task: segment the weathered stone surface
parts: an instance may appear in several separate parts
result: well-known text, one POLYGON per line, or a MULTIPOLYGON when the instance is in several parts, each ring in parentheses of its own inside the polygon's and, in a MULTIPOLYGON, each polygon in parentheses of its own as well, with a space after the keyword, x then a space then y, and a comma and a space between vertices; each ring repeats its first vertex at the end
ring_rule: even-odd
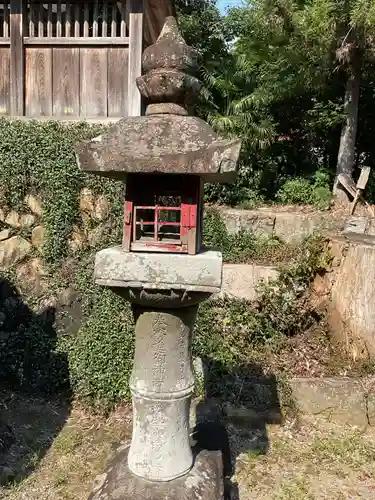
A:
MULTIPOLYGON (((297 214, 295 213, 282 212, 277 214, 275 221, 274 235, 287 242, 297 242, 316 231, 327 231, 333 229, 336 223, 335 219, 331 216, 327 216, 326 214, 314 213, 297 214)), ((338 225, 343 224, 340 221, 338 225)))
POLYGON ((29 194, 31 195, 26 196, 24 201, 33 214, 40 216, 42 215, 42 202, 40 198, 38 196, 29 194))
POLYGON ((20 226, 20 228, 30 228, 35 223, 36 219, 36 218, 34 215, 30 214, 22 214, 19 220, 20 226))
POLYGON ((200 451, 195 460, 194 466, 190 472, 184 476, 168 482, 148 482, 132 474, 127 467, 127 460, 128 448, 124 445, 118 451, 114 459, 105 473, 97 477, 89 500, 224 500, 222 453, 218 451, 200 451))
POLYGON ((70 251, 74 253, 78 252, 84 248, 86 243, 86 239, 85 235, 78 227, 74 227, 69 239, 68 244, 70 251))
POLYGON ((7 240, 0 242, 0 269, 6 269, 22 261, 26 256, 30 254, 32 247, 30 243, 22 237, 18 236, 14 236, 7 240))
POLYGON ((10 231, 9 229, 5 229, 1 231, 0 232, 0 241, 3 241, 9 238, 10 236, 10 231))
POLYGON ((25 198, 25 205, 30 209, 32 213, 36 215, 41 216, 43 212, 42 205, 42 200, 37 196, 32 194, 28 194, 25 198))
POLYGON ((9 226, 13 227, 14 228, 28 228, 32 226, 35 222, 36 219, 34 215, 30 214, 25 214, 19 215, 16 211, 13 211, 9 212, 5 219, 5 223, 9 226))
POLYGON ((198 54, 195 49, 187 45, 179 30, 177 23, 174 17, 168 16, 165 21, 163 28, 156 42, 151 46, 145 49, 142 56, 142 66, 145 73, 157 69, 165 68, 169 69, 173 68, 182 72, 193 74, 196 72, 198 64, 198 54))
POLYGON ((20 226, 20 216, 16 211, 12 210, 13 211, 9 212, 5 218, 5 223, 9 226, 15 228, 19 228, 20 226))
POLYGON ((164 26, 156 43, 146 49, 143 54, 142 60, 144 73, 141 77, 137 78, 137 85, 141 94, 149 101, 155 103, 165 103, 163 102, 185 104, 200 92, 201 85, 194 75, 197 71, 198 67, 197 59, 198 55, 197 51, 191 47, 187 46, 181 34, 175 17, 167 17, 164 26))
POLYGON ((170 115, 153 115, 146 117, 133 117, 122 120, 110 128, 107 133, 90 141, 82 142, 76 146, 76 150, 79 166, 86 171, 111 177, 125 178, 128 173, 160 173, 191 174, 200 175, 208 182, 228 182, 235 178, 237 170, 237 162, 242 142, 238 140, 221 140, 207 123, 197 117, 170 115))
POLYGON ((37 296, 41 296, 47 287, 46 279, 47 273, 40 259, 38 258, 33 258, 22 264, 17 270, 17 277, 18 281, 21 285, 22 290, 27 292, 31 292, 37 296))
POLYGON ((150 310, 138 307, 135 310, 136 325, 135 330, 136 343, 133 369, 130 381, 130 387, 133 398, 133 435, 128 460, 129 469, 138 476, 151 481, 169 481, 185 474, 192 467, 193 457, 189 441, 189 427, 188 423, 190 399, 194 388, 194 378, 191 367, 191 334, 197 311, 197 306, 168 310, 150 310))
POLYGON ((364 388, 360 380, 345 378, 320 379, 306 378, 293 378, 289 382, 295 401, 302 414, 309 414, 321 416, 333 421, 351 425, 366 426, 368 422, 364 388))
POLYGON ((367 228, 369 224, 368 218, 364 217, 352 216, 346 220, 343 232, 344 234, 355 233, 361 234, 365 234, 367 228))
POLYGON ((89 189, 85 188, 84 187, 81 191, 79 201, 79 206, 81 211, 84 212, 91 214, 95 211, 95 197, 93 193, 89 189))
POLYGON ((271 266, 264 266, 248 264, 224 264, 223 269, 222 287, 221 289, 220 296, 225 296, 249 300, 254 300, 257 295, 256 289, 260 282, 276 279, 278 275, 277 270, 271 266))
POLYGON ((95 203, 95 207, 94 214, 95 219, 99 221, 103 221, 107 219, 109 214, 109 205, 107 199, 103 195, 98 197, 95 203))
POLYGON ((32 232, 31 238, 32 244, 35 248, 40 249, 43 247, 45 236, 45 228, 42 226, 36 226, 32 231, 32 232))
POLYGON ((278 211, 273 208, 263 208, 251 210, 226 208, 220 208, 219 210, 227 228, 230 233, 236 233, 241 229, 251 231, 258 235, 263 235, 276 236, 286 242, 296 243, 315 231, 325 233, 341 229, 344 223, 344 219, 339 217, 334 217, 328 212, 307 213, 278 211))
POLYGON ((0 220, 1 222, 5 222, 6 215, 3 209, 0 208, 0 220))
POLYGON ((138 288, 167 290, 192 290, 198 292, 216 293, 220 291, 222 276, 222 258, 220 253, 212 251, 206 251, 196 255, 164 253, 128 253, 123 251, 122 247, 115 247, 99 251, 96 256, 94 277, 97 283, 102 285, 116 287, 138 288))
POLYGON ((153 105, 144 116, 126 118, 110 128, 106 133, 90 141, 83 141, 75 147, 78 164, 83 170, 101 175, 126 179, 127 174, 132 173, 154 174, 165 173, 186 175, 191 174, 197 175, 210 182, 229 182, 235 179, 241 144, 241 140, 222 140, 206 122, 196 117, 185 116, 185 108, 200 89, 200 83, 192 74, 196 68, 196 51, 187 46, 180 33, 176 20, 172 17, 168 17, 156 44, 147 48, 144 55, 144 74, 137 79, 137 85, 142 95, 153 105))
POLYGON ((255 210, 250 210, 226 208, 221 208, 219 211, 229 233, 234 234, 240 231, 241 229, 251 231, 257 234, 264 234, 272 236, 274 232, 274 224, 275 226, 276 215, 272 213, 265 213, 255 210))
POLYGON ((345 245, 341 245, 343 253, 339 267, 335 269, 335 274, 332 278, 333 282, 331 292, 331 298, 328 309, 328 322, 333 335, 351 354, 354 359, 362 358, 375 354, 375 245, 351 241, 345 245))

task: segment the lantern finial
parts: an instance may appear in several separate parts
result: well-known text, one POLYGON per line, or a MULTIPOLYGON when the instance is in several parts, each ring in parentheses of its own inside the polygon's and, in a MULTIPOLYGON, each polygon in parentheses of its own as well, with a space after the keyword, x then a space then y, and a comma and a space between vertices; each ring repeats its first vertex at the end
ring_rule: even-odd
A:
POLYGON ((201 87, 199 80, 195 77, 198 67, 197 59, 198 55, 196 50, 187 45, 179 29, 176 19, 168 16, 161 33, 156 43, 149 47, 144 52, 142 60, 144 74, 137 79, 137 85, 142 95, 149 103, 145 115, 158 114, 167 114, 188 115, 186 108, 191 103, 199 92, 201 87))

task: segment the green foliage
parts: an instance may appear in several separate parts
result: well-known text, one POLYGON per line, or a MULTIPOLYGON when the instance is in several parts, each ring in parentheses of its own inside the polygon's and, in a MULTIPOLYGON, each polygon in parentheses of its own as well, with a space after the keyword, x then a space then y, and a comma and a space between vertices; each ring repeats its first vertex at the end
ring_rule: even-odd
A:
POLYGON ((285 182, 276 194, 276 200, 284 204, 310 204, 320 209, 325 209, 329 208, 332 196, 329 186, 329 175, 322 171, 317 171, 312 182, 304 178, 296 178, 285 182))
POLYGON ((224 261, 234 263, 242 263, 259 261, 273 263, 288 254, 291 249, 278 238, 266 235, 262 236, 257 235, 250 231, 242 230, 233 234, 228 233, 225 224, 220 215, 219 211, 213 208, 206 209, 204 220, 204 231, 203 244, 209 247, 214 248, 222 252, 224 261))
MULTIPOLYGON (((332 189, 332 183, 336 168, 341 126, 345 117, 343 104, 353 48, 359 49, 361 62, 361 98, 356 150, 358 166, 365 164, 372 166, 374 156, 372 136, 374 109, 373 79, 374 65, 373 51, 375 30, 373 1, 369 0, 320 0, 312 2, 292 2, 288 0, 249 0, 245 5, 232 9, 223 22, 226 31, 237 37, 229 48, 225 64, 209 69, 202 75, 208 90, 205 94, 206 102, 199 110, 221 134, 229 136, 239 135, 244 141, 240 179, 232 186, 211 187, 207 189, 207 200, 211 202, 252 206, 266 202, 274 202, 276 194, 285 182, 297 178, 302 180, 284 188, 299 203, 307 201, 325 209, 329 201, 328 189, 332 189), (319 186, 309 197, 306 179, 310 183, 315 172, 321 170, 323 166, 330 172, 330 183, 326 186, 319 186)), ((369 192, 370 200, 374 197, 372 188, 369 192)))
MULTIPOLYGON (((48 261, 53 262, 66 255, 67 251, 66 242, 73 225, 78 217, 79 209, 79 192, 83 186, 100 186, 100 190, 110 194, 118 190, 115 183, 107 180, 93 181, 78 169, 74 152, 74 145, 80 140, 91 138, 99 134, 104 128, 97 126, 91 126, 85 123, 65 125, 56 121, 46 122, 23 121, 0 119, 0 132, 2 139, 0 145, 0 183, 2 187, 0 194, 0 203, 16 209, 22 209, 26 194, 35 193, 43 199, 43 223, 46 229, 46 239, 44 251, 44 256, 48 261)), ((119 196, 112 196, 113 200, 117 200, 119 196)))
POLYGON ((5 381, 8 387, 26 390, 34 390, 52 394, 67 388, 69 380, 67 361, 65 354, 58 351, 55 333, 53 327, 54 316, 52 310, 47 308, 41 313, 35 314, 32 310, 23 300, 13 283, 13 276, 2 273, 0 277, 0 381, 5 381))
POLYGON ((73 392, 81 401, 92 407, 103 410, 108 410, 119 402, 128 399, 130 395, 128 384, 132 366, 133 354, 133 324, 130 306, 108 289, 102 291, 97 290, 89 317, 75 339, 68 337, 61 341, 68 354, 70 374, 70 381, 73 392))
POLYGON ((258 298, 253 302, 223 299, 210 303, 203 304, 200 308, 193 346, 196 353, 205 358, 214 361, 225 369, 243 366, 255 360, 262 346, 270 345, 277 350, 287 337, 304 331, 313 324, 316 319, 315 314, 308 302, 307 295, 308 286, 315 275, 327 267, 330 261, 330 256, 325 248, 323 240, 317 236, 313 236, 306 239, 296 252, 291 264, 279 268, 279 279, 266 283, 259 285, 258 298))

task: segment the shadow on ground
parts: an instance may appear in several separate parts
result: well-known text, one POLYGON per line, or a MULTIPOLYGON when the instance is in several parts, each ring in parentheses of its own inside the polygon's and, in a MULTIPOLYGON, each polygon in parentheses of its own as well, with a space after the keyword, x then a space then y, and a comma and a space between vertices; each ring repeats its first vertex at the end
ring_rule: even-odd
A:
POLYGON ((18 291, 8 279, 0 278, 0 485, 4 486, 13 485, 21 481, 33 471, 48 450, 70 415, 70 397, 68 363, 66 355, 57 351, 57 339, 54 327, 55 319, 55 311, 53 307, 47 307, 36 315, 23 300, 18 291))
POLYGON ((223 456, 224 482, 225 500, 239 500, 238 486, 230 480, 234 473, 236 459, 243 453, 250 453, 256 455, 264 455, 268 453, 269 443, 267 432, 267 424, 276 424, 281 425, 283 421, 277 386, 277 378, 273 375, 265 375, 261 366, 253 364, 230 370, 216 361, 208 359, 203 359, 204 375, 204 386, 205 398, 196 406, 196 420, 201 443, 204 448, 214 450, 221 449, 223 456))

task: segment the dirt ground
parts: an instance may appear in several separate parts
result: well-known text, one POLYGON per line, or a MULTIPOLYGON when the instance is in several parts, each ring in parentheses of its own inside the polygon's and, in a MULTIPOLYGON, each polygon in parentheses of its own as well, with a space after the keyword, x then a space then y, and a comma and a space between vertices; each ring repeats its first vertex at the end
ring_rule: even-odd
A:
MULTIPOLYGON (((306 420, 301 424, 291 420, 282 425, 260 425, 256 428, 228 424, 227 428, 234 467, 232 480, 233 486, 230 500, 308 500, 375 499, 375 428, 362 429, 335 425, 326 421, 306 420)), ((64 405, 7 394, 1 394, 3 403, 2 418, 12 425, 15 432, 15 442, 8 452, 0 458, 1 481, 0 498, 5 500, 86 500, 95 477, 102 472, 116 445, 129 439, 131 426, 131 413, 129 408, 121 408, 108 418, 90 415, 77 406, 64 405)))

